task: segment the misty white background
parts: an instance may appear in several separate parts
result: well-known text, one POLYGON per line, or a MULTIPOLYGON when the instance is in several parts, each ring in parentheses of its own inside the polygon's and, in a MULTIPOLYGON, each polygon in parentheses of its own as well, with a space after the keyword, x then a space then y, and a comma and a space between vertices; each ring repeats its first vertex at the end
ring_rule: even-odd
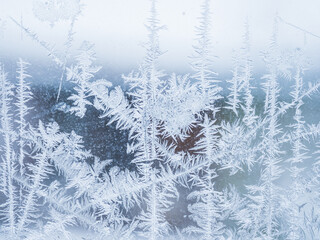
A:
MULTIPOLYGON (((215 65, 217 71, 228 72, 231 68, 232 52, 241 46, 245 19, 248 18, 250 26, 252 51, 257 72, 263 65, 261 51, 266 50, 272 33, 273 20, 276 12, 285 20, 320 36, 320 0, 211 0, 212 24, 211 39, 213 44, 212 53, 216 56, 215 65)), ((80 0, 83 5, 82 12, 75 24, 75 41, 73 45, 73 51, 80 47, 82 40, 87 40, 95 44, 95 48, 99 62, 106 68, 116 72, 126 71, 137 67, 144 55, 143 43, 146 39, 147 32, 144 25, 149 15, 150 0, 80 0)), ((10 19, 11 16, 18 21, 22 21, 25 26, 38 34, 39 38, 55 45, 57 50, 63 50, 63 44, 66 40, 70 21, 59 21, 52 28, 48 22, 42 22, 35 17, 33 10, 33 0, 0 0, 0 20, 5 23, 5 28, 0 39, 0 59, 22 57, 32 62, 32 59, 47 59, 47 53, 18 28, 10 19)), ((202 0, 158 0, 158 10, 160 22, 168 28, 161 33, 160 43, 161 49, 165 52, 161 59, 161 66, 169 72, 174 71, 180 73, 190 70, 188 55, 192 55, 192 46, 195 42, 195 27, 199 23, 198 18, 200 14, 202 0)), ((280 22, 279 27, 280 46, 284 49, 304 46, 306 41, 306 52, 313 64, 313 68, 317 68, 320 61, 320 39, 304 33, 280 22)))

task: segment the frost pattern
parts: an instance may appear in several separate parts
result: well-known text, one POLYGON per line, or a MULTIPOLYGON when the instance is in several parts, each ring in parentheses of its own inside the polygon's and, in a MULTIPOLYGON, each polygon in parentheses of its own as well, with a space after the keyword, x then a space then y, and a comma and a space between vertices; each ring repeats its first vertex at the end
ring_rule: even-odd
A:
POLYGON ((245 24, 241 49, 235 51, 232 78, 227 81, 228 94, 224 95, 213 67, 210 31, 211 13, 209 0, 203 0, 194 51, 191 57, 192 73, 183 75, 171 74, 160 68, 159 61, 163 53, 160 46, 160 32, 164 29, 159 20, 156 0, 151 0, 150 16, 146 25, 148 36, 145 45, 145 57, 138 67, 130 73, 122 76, 124 83, 129 87, 126 91, 119 86, 113 86, 111 82, 98 76, 101 67, 96 65, 94 46, 85 40, 76 56, 71 56, 70 49, 73 42, 73 25, 80 10, 80 1, 35 1, 34 9, 39 19, 54 23, 59 20, 71 19, 65 51, 62 58, 50 46, 29 29, 12 19, 30 37, 49 53, 50 57, 60 69, 58 101, 64 77, 74 86, 66 102, 60 102, 54 106, 54 110, 60 110, 65 117, 74 114, 80 122, 87 117, 89 112, 96 111, 109 127, 115 126, 117 130, 128 133, 126 151, 132 156, 131 169, 118 165, 115 160, 96 157, 87 147, 84 138, 76 133, 78 129, 68 131, 53 120, 39 119, 36 123, 28 120, 31 113, 33 96, 28 69, 33 66, 21 59, 17 62, 17 79, 12 84, 3 65, 0 65, 1 148, 0 171, 0 197, 1 234, 9 239, 152 239, 225 239, 318 239, 320 233, 319 150, 312 153, 312 144, 317 145, 320 132, 320 123, 309 124, 305 117, 306 99, 318 94, 320 83, 306 84, 305 73, 310 67, 302 49, 296 49, 290 52, 282 52, 278 43, 279 16, 274 18, 274 27, 269 46, 263 54, 266 71, 257 87, 265 92, 257 97, 254 90, 253 64, 250 49, 250 35, 248 19, 245 24), (285 100, 280 97, 282 93, 281 83, 284 79, 291 84, 290 92, 285 100), (169 217, 175 214, 184 219, 184 224, 178 224, 169 217), (282 177, 287 182, 281 183, 282 177))
POLYGON ((77 15, 80 11, 81 6, 80 5, 80 1, 78 0, 70 0, 66 1, 62 0, 47 0, 43 1, 39 0, 35 0, 33 3, 33 10, 35 15, 39 20, 43 21, 47 21, 52 25, 57 22, 61 20, 66 20, 71 19, 77 15))

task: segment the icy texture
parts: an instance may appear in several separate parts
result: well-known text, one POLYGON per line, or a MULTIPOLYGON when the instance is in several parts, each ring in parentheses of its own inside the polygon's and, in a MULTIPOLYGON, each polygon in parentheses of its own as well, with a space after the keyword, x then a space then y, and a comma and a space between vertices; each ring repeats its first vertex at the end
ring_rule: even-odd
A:
POLYGON ((257 87, 264 92, 257 97, 253 93, 253 66, 250 51, 250 39, 249 22, 245 23, 242 47, 234 55, 233 77, 227 81, 228 95, 223 97, 217 73, 213 72, 212 47, 210 33, 210 0, 204 0, 199 25, 196 29, 197 36, 191 61, 193 72, 185 75, 169 74, 158 66, 162 53, 158 36, 164 28, 160 23, 155 0, 151 0, 150 15, 146 25, 148 36, 145 46, 146 55, 137 69, 122 77, 127 87, 127 91, 98 76, 101 67, 96 65, 94 46, 85 40, 76 56, 70 56, 69 50, 72 44, 73 25, 80 8, 79 1, 36 1, 34 9, 39 19, 53 23, 61 19, 72 19, 63 54, 59 54, 29 29, 12 19, 31 38, 48 52, 49 56, 61 71, 57 79, 58 97, 51 93, 44 96, 30 86, 31 77, 28 72, 33 66, 20 58, 17 63, 16 79, 11 82, 3 65, 0 65, 0 122, 1 126, 0 193, 1 234, 8 239, 151 239, 200 239, 204 240, 221 239, 318 239, 320 235, 319 176, 319 151, 314 151, 320 132, 319 118, 314 125, 305 120, 307 98, 317 97, 320 83, 306 84, 305 75, 309 65, 302 48, 282 52, 278 44, 279 17, 275 17, 273 31, 269 45, 263 54, 265 73, 257 87), (121 159, 110 159, 106 153, 95 151, 95 144, 107 144, 111 137, 103 134, 106 127, 115 137, 112 147, 119 151, 124 138, 129 162, 120 165, 121 159), (291 82, 290 94, 281 99, 281 83, 283 79, 291 82), (73 86, 72 91, 64 91, 62 87, 63 78, 73 86), (38 101, 45 110, 32 117, 32 113, 41 111, 31 104, 38 101), (97 136, 89 138, 90 130, 95 128, 97 136), (45 97, 53 99, 49 108, 45 97), (73 65, 67 60, 73 58, 73 65))
POLYGON ((35 0, 33 4, 33 10, 35 15, 39 20, 43 21, 47 21, 52 25, 56 22, 62 20, 66 20, 74 18, 75 16, 79 14, 80 10, 80 1, 78 0, 70 0, 66 1, 62 0, 35 0))

